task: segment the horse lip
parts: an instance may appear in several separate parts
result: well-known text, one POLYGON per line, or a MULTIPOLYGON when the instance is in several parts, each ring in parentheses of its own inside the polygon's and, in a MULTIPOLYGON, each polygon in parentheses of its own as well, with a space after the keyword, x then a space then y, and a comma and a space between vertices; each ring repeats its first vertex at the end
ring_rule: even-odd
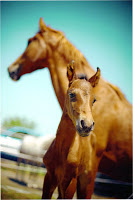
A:
POLYGON ((16 81, 20 79, 20 78, 16 73, 12 72, 8 74, 10 75, 8 76, 10 76, 12 80, 16 81))
POLYGON ((78 132, 78 133, 81 137, 85 137, 89 136, 91 131, 87 133, 83 132, 81 133, 78 132))
POLYGON ((77 131, 78 133, 81 137, 85 137, 89 136, 91 131, 93 130, 91 129, 82 129, 78 126, 76 126, 77 131))
POLYGON ((10 76, 12 80, 17 81, 20 79, 20 75, 19 75, 21 67, 21 65, 19 65, 19 67, 15 70, 10 72, 8 69, 9 75, 10 76))

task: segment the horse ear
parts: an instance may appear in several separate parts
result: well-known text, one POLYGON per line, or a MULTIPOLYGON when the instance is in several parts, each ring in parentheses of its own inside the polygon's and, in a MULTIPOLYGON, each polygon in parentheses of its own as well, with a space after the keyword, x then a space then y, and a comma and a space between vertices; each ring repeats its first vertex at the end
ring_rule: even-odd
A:
POLYGON ((39 21, 39 27, 41 32, 43 32, 47 30, 47 27, 44 22, 42 16, 39 21))
POLYGON ((90 84, 91 82, 92 87, 94 87, 98 84, 100 77, 100 73, 101 75, 100 70, 97 66, 97 71, 89 80, 90 84))
POLYGON ((69 82, 69 87, 72 82, 73 78, 76 78, 75 69, 75 65, 74 61, 71 61, 67 66, 67 75, 69 82))

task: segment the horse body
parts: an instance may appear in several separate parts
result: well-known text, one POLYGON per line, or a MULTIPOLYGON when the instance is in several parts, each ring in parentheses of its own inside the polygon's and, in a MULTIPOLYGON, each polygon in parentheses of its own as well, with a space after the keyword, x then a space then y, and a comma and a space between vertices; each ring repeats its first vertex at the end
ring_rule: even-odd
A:
MULTIPOLYGON (((97 113, 93 112, 93 115, 95 119, 96 125, 98 122, 99 126, 95 126, 95 130, 97 139, 99 144, 99 153, 102 153, 101 149, 102 151, 105 148, 102 159, 99 166, 99 171, 107 174, 116 179, 122 180, 123 181, 127 181, 131 182, 132 180, 132 125, 132 115, 131 111, 132 109, 130 103, 129 105, 127 101, 125 101, 125 96, 122 100, 118 95, 116 95, 114 90, 112 93, 110 86, 108 88, 108 94, 113 93, 115 93, 111 96, 106 96, 105 99, 102 99, 103 103, 103 106, 99 107, 98 102, 94 105, 94 109, 96 109, 97 113), (103 117, 99 119, 98 115, 103 117), (108 103, 110 100, 110 104, 108 103), (109 113, 109 115, 106 114, 109 113)), ((97 92, 100 92, 100 88, 99 91, 97 92)))
MULTIPOLYGON (((131 170, 132 148, 131 138, 132 136, 132 106, 126 99, 119 89, 111 84, 105 81, 101 78, 97 87, 96 91, 97 101, 92 112, 95 120, 95 129, 97 140, 97 152, 98 156, 104 155, 103 156, 99 166, 99 170, 112 176, 119 179, 126 181, 131 181, 131 170)), ((66 91, 67 91, 68 82, 66 74, 66 66, 70 61, 74 59, 76 66, 76 70, 75 68, 77 74, 86 74, 90 77, 94 74, 94 70, 90 66, 82 54, 65 38, 64 34, 59 31, 54 30, 46 26, 41 18, 40 23, 40 30, 34 37, 29 40, 29 43, 25 51, 8 69, 10 75, 12 79, 17 80, 24 74, 29 73, 38 69, 47 67, 50 72, 51 78, 56 95, 62 109, 63 109, 66 91)))
MULTIPOLYGON (((66 119, 68 116, 63 115, 61 121, 61 123, 57 132, 57 134, 56 138, 53 142, 53 143, 46 153, 43 160, 45 165, 47 169, 47 173, 45 178, 43 190, 43 194, 42 198, 45 199, 50 199, 53 192, 57 185, 59 186, 59 197, 57 198, 62 199, 66 198, 68 199, 72 198, 76 190, 77 186, 77 177, 80 177, 81 174, 86 173, 86 177, 88 181, 91 177, 92 165, 92 159, 89 159, 94 156, 91 153, 92 150, 94 155, 95 152, 91 142, 93 136, 95 141, 95 135, 91 135, 87 138, 81 138, 75 131, 71 121, 68 119, 66 124, 66 119), (70 184, 72 188, 72 192, 70 192, 69 186, 70 184), (64 126, 66 130, 65 132, 64 130, 64 126), (49 179, 49 184, 47 180, 47 179, 49 179), (88 173, 88 179, 87 176, 87 171, 88 173), (71 127, 70 130, 69 131, 69 127, 71 127), (71 128, 72 128, 74 129, 72 131, 71 128)), ((93 173, 94 171, 94 165, 93 167, 93 173)), ((85 192, 84 195, 86 195, 85 192)))
POLYGON ((95 134, 93 131, 94 122, 93 118, 91 114, 91 108, 93 105, 92 100, 94 98, 91 91, 88 90, 90 86, 86 80, 79 80, 77 79, 72 81, 71 85, 67 94, 62 116, 57 132, 56 137, 52 144, 44 156, 44 163, 47 169, 47 173, 45 178, 43 190, 43 199, 50 199, 54 190, 56 186, 58 186, 59 192, 59 199, 67 198, 68 199, 72 198, 77 188, 78 188, 78 198, 90 198, 93 191, 94 183, 98 165, 98 161, 100 160, 96 154, 96 139, 95 134), (84 108, 90 110, 89 117, 87 112, 85 112, 84 108), (87 93, 87 95, 85 91, 87 83, 88 84, 87 93), (70 92, 77 97, 73 97, 69 92, 70 92), (88 97, 92 95, 92 98, 88 97))
POLYGON ((123 181, 132 182, 132 133, 132 115, 130 110, 132 109, 131 106, 126 104, 126 103, 119 99, 118 101, 114 103, 108 108, 112 110, 112 125, 109 127, 109 131, 107 145, 103 155, 103 159, 102 159, 98 170, 109 175, 116 179, 122 180, 123 181))

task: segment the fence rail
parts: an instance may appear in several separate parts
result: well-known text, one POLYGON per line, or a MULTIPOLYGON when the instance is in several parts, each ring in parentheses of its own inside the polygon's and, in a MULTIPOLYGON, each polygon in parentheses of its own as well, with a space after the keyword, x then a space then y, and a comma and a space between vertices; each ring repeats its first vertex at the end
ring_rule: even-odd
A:
MULTIPOLYGON (((25 170, 23 167, 21 168, 20 169, 21 165, 20 167, 19 163, 29 164, 28 165, 36 166, 40 168, 45 168, 44 164, 43 163, 43 158, 29 155, 21 153, 19 153, 16 149, 12 149, 4 147, 2 147, 0 148, 1 152, 1 158, 14 161, 18 163, 18 168, 16 166, 16 170, 26 171, 25 170)), ((5 165, 5 167, 6 167, 10 168, 9 167, 5 165)))
MULTIPOLYGON (((110 195, 116 197, 120 198, 124 198, 130 196, 132 192, 132 184, 130 183, 120 181, 111 179, 110 178, 106 178, 102 175, 101 177, 97 176, 95 180, 95 187, 94 191, 96 194, 100 194, 110 196, 110 195), (118 192, 119 191, 121 192, 118 192)), ((11 152, 10 151, 10 155, 18 157, 16 158, 19 159, 24 159, 25 161, 29 161, 27 162, 29 165, 29 162, 33 162, 34 164, 32 164, 34 167, 35 162, 42 165, 38 167, 40 168, 38 169, 32 168, 32 171, 31 168, 15 165, 10 165, 5 163, 1 163, 1 166, 4 167, 17 170, 33 172, 35 173, 42 172, 46 173, 46 168, 44 168, 43 161, 43 160, 44 159, 35 157, 28 155, 27 155, 17 152, 11 152), (43 164, 43 168, 42 166, 43 164)), ((9 153, 5 149, 1 149, 2 151, 0 152, 5 153, 9 153)))
POLYGON ((1 163, 1 167, 7 168, 10 169, 18 170, 22 171, 26 171, 36 173, 40 173, 41 172, 42 173, 46 173, 47 172, 46 168, 39 167, 39 172, 38 170, 38 169, 33 168, 35 169, 32 168, 32 171, 31 168, 27 168, 23 166, 19 166, 19 167, 16 165, 10 165, 5 163, 1 163))

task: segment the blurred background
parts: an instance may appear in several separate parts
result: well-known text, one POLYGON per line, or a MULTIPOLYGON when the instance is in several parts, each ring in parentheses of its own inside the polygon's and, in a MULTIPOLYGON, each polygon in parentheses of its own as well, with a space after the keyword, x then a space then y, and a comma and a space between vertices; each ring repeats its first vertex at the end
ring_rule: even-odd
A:
POLYGON ((38 22, 40 17, 43 17, 45 23, 53 28, 64 32, 68 40, 76 46, 84 55, 94 69, 99 65, 104 79, 118 86, 122 91, 130 102, 132 101, 132 41, 132 24, 131 1, 107 1, 88 1, 80 2, 82 1, 66 2, 67 1, 53 2, 42 1, 36 2, 18 2, 1 2, 1 71, 2 119, 2 125, 5 121, 9 121, 17 117, 23 121, 24 119, 31 124, 33 128, 43 135, 47 134, 51 135, 55 135, 62 113, 55 95, 51 81, 50 75, 48 69, 44 69, 36 71, 30 74, 25 75, 17 82, 12 81, 9 76, 7 70, 8 66, 14 62, 25 50, 29 38, 35 35, 39 28, 38 22))
MULTIPOLYGON (((45 172, 42 163, 42 157, 55 135, 61 116, 62 112, 54 92, 49 72, 47 68, 35 71, 33 73, 22 76, 20 80, 16 82, 12 81, 8 74, 7 68, 23 53, 27 45, 28 39, 34 36, 39 30, 39 20, 42 16, 45 23, 53 28, 64 32, 67 39, 79 49, 83 53, 87 60, 94 69, 100 67, 104 79, 119 87, 131 104, 132 102, 132 1, 6 1, 1 2, 1 133, 2 155, 4 159, 2 161, 2 198, 23 198, 27 199, 40 198, 42 185, 45 172), (31 182, 32 182, 32 188, 39 188, 40 191, 34 190, 37 196, 31 196, 32 190, 25 191, 25 187, 29 186, 31 188, 30 178, 32 170, 28 168, 31 164, 37 168, 31 182), (38 166, 42 170, 37 180, 35 175, 38 170, 38 166), (20 194, 24 195, 15 196, 12 193, 14 190, 20 194), (25 171, 30 174, 25 176, 24 173, 18 174, 25 171), (37 158, 36 163, 32 164, 35 159, 35 155, 37 158), (28 161, 27 167, 23 167, 22 162, 24 166, 28 161), (7 189, 10 194, 7 197, 7 189), (9 169, 9 158, 11 163, 9 169), (29 152, 26 151, 28 145, 29 152), (33 184, 36 180, 37 184, 33 184), (21 189, 17 184, 21 185, 21 189), (9 171, 7 172, 7 167, 9 171)), ((107 191, 111 189, 111 195, 113 196, 111 184, 117 187, 113 190, 117 192, 117 198, 119 190, 125 192, 124 188, 119 182, 108 182, 108 187, 107 191)), ((107 181, 103 180, 102 190, 104 185, 107 181)), ((126 185, 126 192, 129 188, 129 185, 126 185)), ((97 179, 98 184, 101 180, 97 179)), ((97 196, 92 197, 97 199, 97 196)), ((104 189, 104 194, 106 193, 104 189)))

